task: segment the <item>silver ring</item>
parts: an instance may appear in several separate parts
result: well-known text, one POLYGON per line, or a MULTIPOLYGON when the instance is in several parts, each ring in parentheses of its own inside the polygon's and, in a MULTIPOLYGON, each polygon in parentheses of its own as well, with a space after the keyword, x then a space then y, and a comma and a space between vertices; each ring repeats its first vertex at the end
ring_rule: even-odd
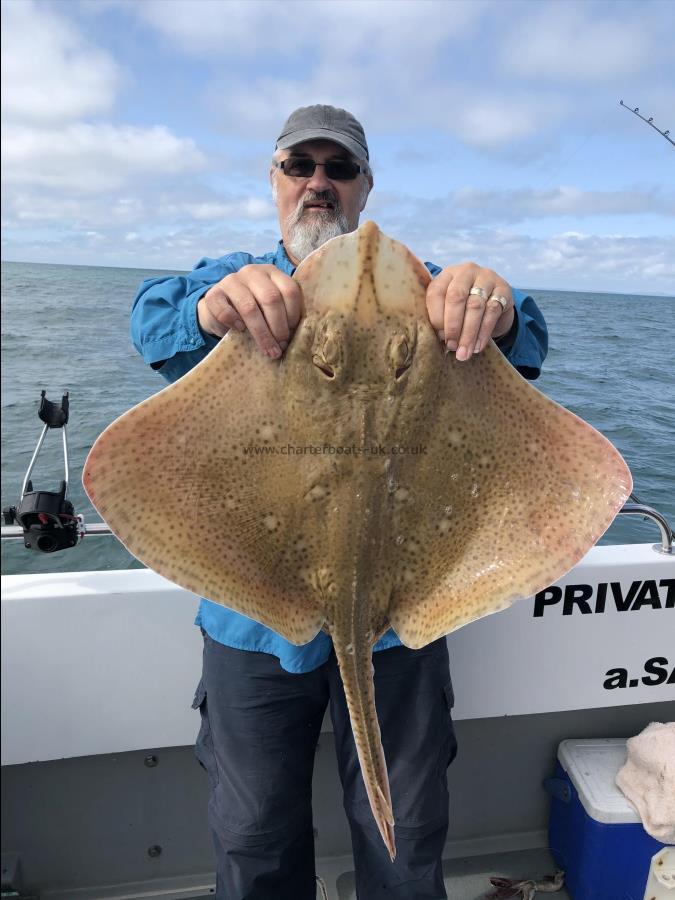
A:
POLYGON ((483 289, 477 286, 473 286, 469 291, 469 295, 475 295, 480 297, 483 302, 486 302, 488 298, 487 292, 483 289))
POLYGON ((493 300, 500 304, 503 312, 507 309, 509 303, 508 298, 502 295, 492 294, 489 298, 488 303, 490 299, 493 300))

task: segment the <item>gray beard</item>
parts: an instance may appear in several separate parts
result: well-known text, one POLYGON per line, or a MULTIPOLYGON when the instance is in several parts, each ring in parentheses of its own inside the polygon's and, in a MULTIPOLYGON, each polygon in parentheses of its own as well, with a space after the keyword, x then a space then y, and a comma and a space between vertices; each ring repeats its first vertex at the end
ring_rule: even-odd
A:
POLYGON ((331 198, 335 204, 335 209, 327 210, 319 215, 311 214, 312 219, 305 215, 304 204, 308 199, 319 199, 305 197, 299 203, 295 210, 288 216, 287 224, 288 239, 285 243, 286 249, 300 262, 327 241, 350 231, 347 219, 337 202, 337 198, 331 198))

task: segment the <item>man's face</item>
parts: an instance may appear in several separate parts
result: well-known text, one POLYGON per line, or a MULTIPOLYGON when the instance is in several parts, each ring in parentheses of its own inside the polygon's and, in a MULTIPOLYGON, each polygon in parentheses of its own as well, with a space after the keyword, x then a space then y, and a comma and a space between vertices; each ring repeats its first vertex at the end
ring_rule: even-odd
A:
MULTIPOLYGON (((355 230, 358 226, 360 212, 372 182, 365 182, 365 175, 359 174, 353 181, 341 181, 327 179, 323 165, 318 165, 311 177, 301 178, 288 176, 278 169, 273 177, 275 200, 278 210, 281 233, 286 251, 293 262, 297 263, 332 237, 355 230)), ((311 140, 280 152, 277 158, 301 157, 313 159, 316 163, 325 163, 328 159, 352 158, 344 148, 330 141, 311 140)))

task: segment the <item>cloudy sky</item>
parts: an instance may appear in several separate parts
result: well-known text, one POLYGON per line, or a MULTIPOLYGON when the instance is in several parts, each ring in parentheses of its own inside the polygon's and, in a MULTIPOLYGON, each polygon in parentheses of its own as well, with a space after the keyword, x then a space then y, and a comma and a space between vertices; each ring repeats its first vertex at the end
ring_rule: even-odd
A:
POLYGON ((275 139, 287 114, 297 106, 323 102, 348 108, 362 120, 368 136, 376 183, 366 212, 388 233, 440 265, 471 259, 494 268, 519 286, 675 294, 675 147, 618 104, 621 98, 675 134, 675 77, 672 64, 675 5, 671 0, 608 2, 477 0, 62 0, 4 0, 2 48, 2 259, 187 270, 200 258, 238 250, 261 252, 272 249, 279 237, 266 174, 275 139))

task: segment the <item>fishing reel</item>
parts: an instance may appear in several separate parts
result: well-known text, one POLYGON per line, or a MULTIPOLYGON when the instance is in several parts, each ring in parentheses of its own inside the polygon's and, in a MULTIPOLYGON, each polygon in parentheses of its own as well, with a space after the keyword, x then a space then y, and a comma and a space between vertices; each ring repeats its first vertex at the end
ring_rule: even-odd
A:
POLYGON ((24 479, 19 505, 3 509, 4 525, 12 525, 17 522, 23 532, 24 547, 48 554, 75 546, 84 533, 83 518, 75 515, 73 504, 66 497, 69 476, 66 428, 69 415, 68 391, 63 396, 60 404, 47 400, 46 391, 42 390, 38 415, 44 426, 24 479), (47 433, 51 429, 62 429, 65 476, 57 491, 34 490, 31 474, 47 433))

